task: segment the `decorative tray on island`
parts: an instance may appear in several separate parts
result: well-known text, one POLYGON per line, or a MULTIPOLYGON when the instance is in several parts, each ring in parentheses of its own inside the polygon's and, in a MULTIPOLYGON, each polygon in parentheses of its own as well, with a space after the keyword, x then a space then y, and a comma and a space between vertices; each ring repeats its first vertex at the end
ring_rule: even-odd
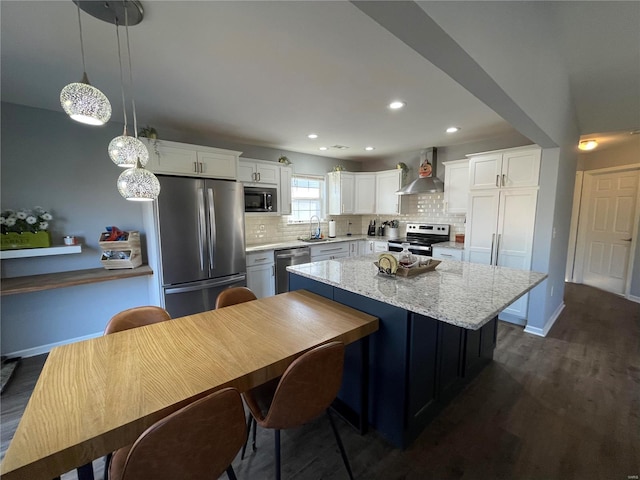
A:
POLYGON ((378 262, 374 262, 374 264, 378 269, 379 273, 386 276, 394 276, 411 277, 423 273, 434 270, 442 261, 430 259, 416 261, 415 263, 408 267, 402 266, 393 255, 386 253, 379 256, 378 262))

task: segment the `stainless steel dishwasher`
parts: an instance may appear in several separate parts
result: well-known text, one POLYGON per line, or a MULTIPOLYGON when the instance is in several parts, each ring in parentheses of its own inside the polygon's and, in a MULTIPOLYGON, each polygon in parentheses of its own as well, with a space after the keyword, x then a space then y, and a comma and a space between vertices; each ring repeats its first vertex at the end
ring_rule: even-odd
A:
POLYGON ((310 263, 310 247, 299 247, 297 248, 275 250, 276 276, 276 294, 287 292, 289 290, 288 273, 285 267, 292 265, 297 265, 306 263, 310 263))

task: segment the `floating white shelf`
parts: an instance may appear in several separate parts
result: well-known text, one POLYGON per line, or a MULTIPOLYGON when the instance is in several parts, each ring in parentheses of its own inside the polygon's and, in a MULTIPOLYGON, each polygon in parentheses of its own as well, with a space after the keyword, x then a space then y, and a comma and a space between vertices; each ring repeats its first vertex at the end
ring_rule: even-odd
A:
POLYGON ((56 255, 71 254, 82 253, 81 245, 74 245, 68 246, 58 246, 46 248, 38 248, 14 250, 6 250, 0 252, 0 259, 6 259, 23 258, 56 255))

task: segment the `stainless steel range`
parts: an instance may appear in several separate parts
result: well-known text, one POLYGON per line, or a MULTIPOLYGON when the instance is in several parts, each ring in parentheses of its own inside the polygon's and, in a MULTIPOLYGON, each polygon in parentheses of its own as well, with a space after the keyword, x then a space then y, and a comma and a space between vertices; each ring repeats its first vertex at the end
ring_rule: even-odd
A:
POLYGON ((388 241, 388 250, 398 252, 403 250, 402 243, 409 243, 409 250, 414 254, 428 256, 432 256, 432 244, 436 243, 449 241, 450 226, 445 224, 426 224, 408 223, 406 231, 406 237, 402 238, 392 239, 388 241))

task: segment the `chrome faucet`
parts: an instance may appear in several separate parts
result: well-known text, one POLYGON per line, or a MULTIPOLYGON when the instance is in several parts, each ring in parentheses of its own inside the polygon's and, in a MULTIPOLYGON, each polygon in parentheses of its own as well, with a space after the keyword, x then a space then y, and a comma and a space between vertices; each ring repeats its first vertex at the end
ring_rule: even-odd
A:
POLYGON ((320 225, 320 220, 318 216, 317 215, 313 215, 310 219, 310 238, 320 238, 320 234, 321 230, 320 225), (315 232, 312 227, 312 223, 315 216, 316 222, 316 227, 315 232))

